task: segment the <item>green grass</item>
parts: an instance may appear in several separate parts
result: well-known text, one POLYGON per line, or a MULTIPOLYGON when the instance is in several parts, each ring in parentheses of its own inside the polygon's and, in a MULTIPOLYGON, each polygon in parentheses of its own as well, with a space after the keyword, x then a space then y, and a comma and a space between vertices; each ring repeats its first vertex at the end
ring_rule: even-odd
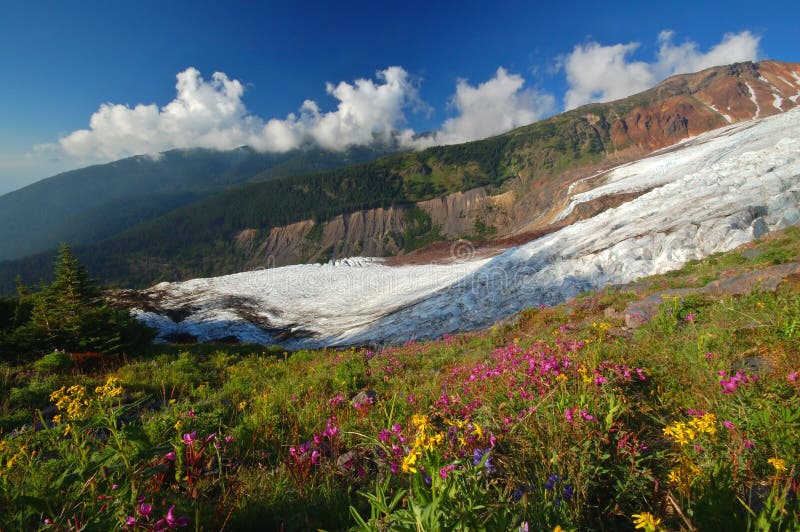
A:
POLYGON ((800 364, 800 296, 793 281, 782 284, 776 292, 757 292, 740 297, 693 295, 665 298, 657 315, 635 331, 624 329, 621 318, 606 316, 608 307, 620 313, 629 302, 672 286, 701 286, 709 279, 761 268, 798 256, 800 232, 793 228, 747 247, 693 263, 676 272, 643 280, 636 290, 611 289, 585 294, 559 307, 528 309, 513 325, 374 351, 363 349, 286 352, 254 346, 170 346, 123 361, 111 372, 85 374, 46 364, 0 367, 0 529, 45 529, 47 519, 58 529, 119 529, 131 517, 145 530, 170 509, 196 529, 371 530, 514 530, 527 523, 529 530, 633 530, 635 519, 654 530, 797 530, 800 514, 797 495, 800 437, 800 364), (61 402, 56 422, 49 411, 40 418, 36 411, 51 405, 51 393, 61 402), (137 500, 154 507, 144 516, 137 500))

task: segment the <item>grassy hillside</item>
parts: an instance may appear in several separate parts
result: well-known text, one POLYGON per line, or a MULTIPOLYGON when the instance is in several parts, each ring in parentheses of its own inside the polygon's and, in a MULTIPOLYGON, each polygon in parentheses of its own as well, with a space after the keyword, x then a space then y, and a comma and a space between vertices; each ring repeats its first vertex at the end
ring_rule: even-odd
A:
POLYGON ((584 295, 558 307, 531 309, 490 330, 374 351, 364 349, 285 352, 249 346, 158 346, 151 354, 54 364, 55 357, 0 366, 0 499, 2 528, 153 527, 159 519, 199 529, 376 530, 657 530, 797 530, 800 432, 800 278, 790 274, 774 292, 757 290, 742 296, 706 295, 695 290, 713 280, 733 281, 745 274, 768 276, 768 267, 800 259, 800 230, 795 227, 737 250, 689 264, 681 270, 626 286, 584 295), (650 320, 634 329, 624 327, 623 309, 652 295, 663 301, 650 320))

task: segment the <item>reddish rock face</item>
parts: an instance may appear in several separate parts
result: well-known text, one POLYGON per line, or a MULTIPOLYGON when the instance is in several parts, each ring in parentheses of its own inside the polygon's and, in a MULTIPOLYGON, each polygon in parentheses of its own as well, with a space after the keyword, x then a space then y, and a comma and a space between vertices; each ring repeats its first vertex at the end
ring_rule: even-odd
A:
POLYGON ((746 63, 711 68, 698 73, 675 76, 663 82, 647 93, 649 104, 637 107, 611 124, 610 135, 614 146, 622 150, 630 146, 646 152, 665 147, 686 138, 735 122, 773 115, 795 107, 800 93, 800 64, 766 61, 759 63, 746 63))

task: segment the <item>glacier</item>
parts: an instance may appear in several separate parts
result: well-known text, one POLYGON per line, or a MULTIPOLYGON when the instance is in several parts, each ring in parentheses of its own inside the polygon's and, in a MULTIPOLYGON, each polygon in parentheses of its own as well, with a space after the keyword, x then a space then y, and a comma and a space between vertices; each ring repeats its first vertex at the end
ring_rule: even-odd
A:
POLYGON ((435 338, 443 334, 489 327, 498 320, 528 307, 557 304, 585 291, 679 268, 687 261, 734 248, 764 234, 800 222, 800 107, 778 115, 730 125, 683 141, 647 157, 590 178, 593 188, 573 195, 557 219, 564 219, 577 205, 608 195, 637 192, 637 198, 490 258, 469 257, 440 264, 390 266, 380 259, 358 257, 317 265, 298 265, 176 283, 161 283, 141 293, 154 304, 132 310, 137 319, 157 329, 162 340, 186 333, 204 342, 229 337, 245 342, 283 345, 288 349, 392 343, 435 338))

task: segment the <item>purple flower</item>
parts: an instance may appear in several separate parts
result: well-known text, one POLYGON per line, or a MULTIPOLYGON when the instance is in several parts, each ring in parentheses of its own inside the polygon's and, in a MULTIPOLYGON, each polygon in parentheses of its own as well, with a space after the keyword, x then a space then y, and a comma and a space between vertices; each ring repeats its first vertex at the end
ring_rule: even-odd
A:
POLYGON ((146 504, 147 503, 142 503, 139 508, 139 512, 145 517, 149 516, 152 510, 152 505, 146 504))
POLYGON ((688 314, 687 314, 684 319, 688 322, 694 322, 695 316, 696 318, 696 313, 692 312, 688 314))
POLYGON ((787 379, 791 382, 797 382, 798 378, 798 372, 796 371, 791 373, 787 376, 787 379))
POLYGON ((171 451, 165 454, 165 458, 170 461, 174 461, 176 458, 176 453, 173 451, 171 451))
POLYGON ((232 435, 229 435, 225 437, 225 441, 226 443, 230 443, 233 442, 234 438, 232 435))
POLYGON ((189 522, 188 517, 184 516, 177 518, 174 515, 174 511, 175 505, 172 505, 169 509, 165 517, 166 524, 170 527, 168 528, 184 527, 188 526, 189 522))
POLYGON ((449 472, 455 469, 455 464, 450 464, 446 466, 441 467, 439 471, 439 475, 442 479, 446 479, 448 475, 449 472))
POLYGON ((573 417, 574 413, 577 411, 577 407, 570 409, 568 408, 564 410, 564 414, 567 422, 572 423, 574 418, 573 417))
POLYGON ((587 409, 583 408, 580 414, 581 419, 585 421, 596 421, 596 418, 588 413, 587 409))
POLYGON ((126 526, 131 527, 135 526, 136 522, 136 519, 133 517, 128 517, 125 522, 126 526))
POLYGON ((724 420, 723 422, 723 426, 729 430, 734 430, 735 428, 735 424, 728 420, 724 420))
POLYGON ((186 444, 192 444, 197 438, 196 432, 194 431, 192 432, 183 434, 183 442, 186 444))
POLYGON ((751 440, 748 439, 743 441, 743 444, 746 449, 751 449, 755 447, 755 443, 751 440))
POLYGON ((568 485, 564 486, 563 493, 563 499, 569 501, 572 497, 574 492, 574 488, 572 484, 566 484, 568 485))
POLYGON ((559 475, 557 474, 551 474, 548 478, 548 479, 544 486, 545 490, 550 491, 554 489, 555 485, 559 480, 559 475))
POLYGON ((484 466, 488 472, 492 473, 495 469, 491 463, 489 453, 491 449, 488 448, 484 450, 482 449, 475 449, 473 453, 473 459, 472 464, 476 466, 480 464, 483 460, 484 466))
POLYGON ((384 443, 388 442, 391 436, 391 433, 387 430, 386 429, 382 429, 379 433, 378 435, 378 439, 382 442, 384 443))

